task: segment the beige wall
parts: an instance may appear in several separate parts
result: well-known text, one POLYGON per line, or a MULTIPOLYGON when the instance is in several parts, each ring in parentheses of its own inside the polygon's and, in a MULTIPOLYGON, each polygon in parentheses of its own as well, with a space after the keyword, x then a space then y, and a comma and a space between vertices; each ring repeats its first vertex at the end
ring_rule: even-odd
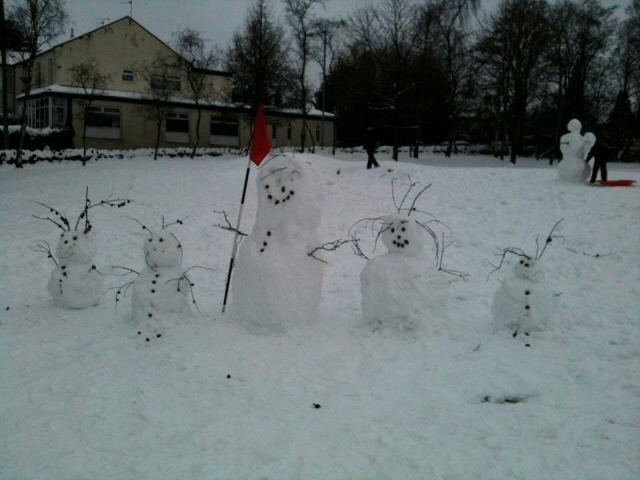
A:
MULTIPOLYGON (((116 101, 101 101, 92 102, 93 107, 120 107, 121 117, 120 137, 116 139, 107 139, 88 136, 87 141, 87 148, 108 149, 122 149, 151 148, 155 145, 156 133, 156 127, 153 121, 144 121, 140 105, 123 103, 116 101)), ((223 118, 227 120, 238 118, 239 124, 239 143, 241 148, 250 145, 250 118, 245 115, 230 114, 222 115, 218 112, 204 110, 202 114, 200 128, 200 140, 198 146, 204 148, 220 146, 210 142, 210 122, 212 118, 218 119, 223 118)), ((269 132, 272 133, 272 125, 276 125, 276 139, 272 139, 273 148, 281 147, 300 146, 301 120, 273 116, 269 115, 267 119, 269 132), (287 140, 287 131, 291 125, 291 140, 287 140)), ((172 142, 167 140, 164 128, 160 138, 160 148, 191 147, 196 139, 197 110, 187 108, 175 108, 173 112, 189 115, 189 123, 190 129, 188 142, 172 142)), ((73 122, 76 133, 75 144, 77 148, 82 147, 82 122, 78 102, 74 100, 73 113, 73 122)), ((325 120, 325 146, 331 146, 333 137, 333 121, 325 120)), ((313 133, 314 142, 316 129, 321 125, 321 119, 309 119, 308 123, 313 133)), ((306 147, 312 146, 308 133, 306 147)), ((316 141, 314 146, 319 147, 322 142, 316 141)))
MULTIPOLYGON (((70 76, 70 68, 75 65, 85 63, 92 58, 97 60, 101 73, 109 76, 108 90, 143 93, 148 90, 148 82, 141 73, 144 68, 151 63, 160 55, 169 58, 175 57, 177 54, 156 37, 130 18, 127 17, 106 26, 70 40, 38 56, 34 65, 33 87, 38 88, 53 84, 75 86, 70 76), (122 73, 125 69, 134 71, 134 81, 123 81, 122 73)), ((208 77, 215 96, 212 100, 229 100, 231 93, 231 80, 230 76, 213 74, 208 77)), ((182 82, 182 91, 173 93, 176 97, 189 97, 190 93, 184 75, 180 75, 182 82)), ((18 67, 17 79, 21 74, 21 67, 18 67)), ((20 85, 19 91, 23 93, 24 87, 20 85)))

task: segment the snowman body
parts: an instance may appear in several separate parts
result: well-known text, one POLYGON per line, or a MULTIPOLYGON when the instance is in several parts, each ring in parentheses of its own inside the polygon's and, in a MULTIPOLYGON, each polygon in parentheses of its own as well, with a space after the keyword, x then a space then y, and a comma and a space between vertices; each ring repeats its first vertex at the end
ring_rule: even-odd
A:
POLYGON ((97 251, 96 243, 91 234, 80 231, 66 231, 61 236, 56 249, 55 255, 58 260, 58 264, 52 273, 47 287, 55 305, 63 308, 82 309, 97 305, 103 292, 104 281, 102 275, 97 271, 93 261, 97 251))
POLYGON ((260 167, 257 174, 258 204, 256 219, 252 232, 241 243, 232 283, 232 302, 230 313, 232 317, 250 331, 257 334, 279 333, 315 321, 321 297, 324 264, 308 254, 320 244, 318 230, 321 221, 323 198, 320 173, 302 157, 280 156, 271 159, 260 167))
POLYGON ((590 165, 585 161, 592 144, 587 135, 583 136, 580 134, 581 126, 579 120, 573 119, 568 124, 569 133, 563 135, 560 140, 560 149, 563 155, 563 159, 558 165, 558 174, 560 180, 577 183, 582 183, 586 182, 591 172, 590 165))
POLYGON ((438 324, 447 318, 447 308, 449 293, 449 283, 445 276, 433 265, 433 261, 426 256, 424 250, 424 231, 421 226, 407 215, 395 214, 384 217, 381 238, 388 252, 368 261, 361 273, 362 313, 364 322, 377 328, 382 328, 412 331, 431 324, 438 324))
POLYGON ((492 308, 495 330, 507 330, 511 333, 525 333, 541 331, 548 329, 555 298, 548 288, 544 278, 544 273, 536 260, 525 258, 519 260, 514 266, 512 276, 505 278, 493 297, 492 308))
POLYGON ((145 238, 143 250, 147 266, 134 281, 132 287, 132 315, 134 322, 139 329, 150 330, 155 332, 160 324, 166 320, 166 314, 186 314, 190 313, 189 298, 191 286, 181 267, 182 255, 182 247, 176 237, 170 232, 163 229, 158 234, 151 233, 145 238))

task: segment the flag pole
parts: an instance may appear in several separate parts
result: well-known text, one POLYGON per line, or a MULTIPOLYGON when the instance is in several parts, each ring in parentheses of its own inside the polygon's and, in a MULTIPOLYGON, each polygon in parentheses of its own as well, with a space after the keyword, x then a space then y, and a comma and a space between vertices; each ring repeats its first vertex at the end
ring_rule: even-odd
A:
POLYGON ((240 225, 250 173, 250 167, 252 162, 259 166, 271 149, 271 143, 264 113, 264 108, 261 101, 258 106, 257 112, 252 131, 250 153, 246 171, 242 195, 235 232, 233 248, 228 271, 222 309, 222 313, 225 312, 231 280, 232 272, 235 265, 235 259, 239 242, 238 238, 240 234, 240 225))
POLYGON ((252 161, 249 156, 245 177, 241 201, 235 230, 234 241, 226 282, 222 309, 222 313, 225 312, 228 296, 232 271, 234 267, 238 244, 238 239, 240 232, 240 225, 248 183, 250 172, 250 168, 252 161))

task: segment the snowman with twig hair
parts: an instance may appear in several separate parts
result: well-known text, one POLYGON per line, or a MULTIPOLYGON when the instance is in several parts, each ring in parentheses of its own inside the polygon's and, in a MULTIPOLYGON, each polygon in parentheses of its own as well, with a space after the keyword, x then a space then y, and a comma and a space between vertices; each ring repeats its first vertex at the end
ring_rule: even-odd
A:
POLYGON ((128 217, 139 224, 146 233, 143 242, 143 250, 146 267, 139 272, 127 267, 113 266, 127 271, 125 275, 133 273, 138 275, 134 280, 117 287, 116 302, 118 303, 122 294, 126 294, 130 288, 132 292, 131 317, 137 334, 144 337, 148 342, 152 338, 160 338, 167 322, 175 321, 176 316, 181 318, 191 313, 190 304, 197 305, 193 292, 193 283, 189 275, 190 270, 197 267, 186 269, 182 268, 183 248, 175 234, 168 229, 171 225, 182 224, 185 219, 166 224, 163 216, 161 229, 155 232, 134 218, 128 217))
MULTIPOLYGON (((449 281, 442 266, 445 232, 440 236, 435 229, 445 226, 446 234, 451 235, 448 227, 431 215, 416 208, 416 204, 421 195, 430 185, 423 188, 415 194, 411 206, 407 204, 408 196, 418 184, 409 178, 410 185, 401 202, 396 202, 392 181, 392 193, 397 212, 379 218, 362 220, 350 228, 351 239, 356 239, 355 229, 362 223, 376 232, 376 242, 380 238, 388 252, 368 260, 360 275, 362 299, 361 305, 363 321, 375 330, 386 329, 390 330, 413 331, 426 327, 439 327, 448 317, 449 281), (430 243, 434 246, 435 252, 435 262, 428 257, 426 245, 430 243), (433 242, 426 241, 429 236, 433 242)), ((356 240, 354 251, 363 256, 356 240)), ((466 274, 448 271, 462 277, 466 274)))
POLYGON ((34 250, 44 253, 53 260, 56 266, 51 275, 47 287, 55 305, 63 308, 82 309, 94 306, 98 304, 103 293, 103 275, 96 267, 94 260, 97 250, 97 245, 92 233, 93 228, 89 218, 89 211, 93 208, 99 206, 108 206, 120 208, 128 204, 130 200, 108 198, 95 203, 90 200, 87 186, 84 207, 73 228, 65 214, 41 202, 35 202, 49 210, 49 216, 45 217, 33 215, 35 218, 50 221, 63 231, 60 237, 54 254, 46 241, 39 241, 34 250), (84 225, 80 224, 84 219, 84 225))
POLYGON ((496 292, 491 307, 496 331, 508 330, 514 339, 520 335, 528 337, 534 332, 539 332, 548 329, 555 302, 555 297, 545 278, 545 274, 540 261, 547 247, 557 237, 553 233, 562 220, 559 220, 554 226, 546 238, 544 245, 540 247, 536 238, 536 254, 532 256, 527 254, 519 248, 506 248, 502 250, 500 264, 493 269, 489 276, 502 267, 508 255, 516 257, 511 276, 505 278, 496 292))

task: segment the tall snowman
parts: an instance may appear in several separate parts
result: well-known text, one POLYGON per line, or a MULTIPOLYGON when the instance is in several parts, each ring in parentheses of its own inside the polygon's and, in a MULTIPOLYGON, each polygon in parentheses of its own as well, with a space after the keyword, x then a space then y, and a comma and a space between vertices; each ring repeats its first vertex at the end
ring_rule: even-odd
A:
POLYGON ((252 231, 240 244, 231 287, 232 299, 230 311, 232 318, 253 333, 260 334, 284 332, 293 327, 310 323, 316 318, 321 296, 324 264, 308 255, 319 243, 318 229, 320 225, 323 205, 322 176, 311 163, 312 156, 283 154, 270 158, 262 163, 257 174, 258 205, 255 224, 252 231))
POLYGON ((362 313, 364 322, 378 329, 402 330, 412 331, 432 325, 438 325, 448 317, 447 308, 449 293, 449 281, 425 252, 425 227, 404 212, 385 216, 380 231, 380 236, 387 252, 369 260, 360 274, 362 301, 362 313))
POLYGON ((138 275, 132 285, 132 316, 135 327, 139 335, 143 335, 148 339, 161 336, 160 332, 167 323, 179 320, 181 315, 186 315, 190 313, 190 303, 192 283, 181 266, 183 253, 182 245, 174 234, 167 229, 166 225, 157 234, 144 227, 148 234, 144 239, 143 250, 146 267, 138 275))
POLYGON ((591 171, 590 167, 586 160, 589 151, 595 141, 593 134, 587 133, 583 137, 580 133, 582 126, 578 119, 571 119, 567 126, 569 133, 564 134, 560 140, 560 149, 563 155, 562 161, 558 165, 558 171, 559 179, 570 182, 583 183, 587 181, 591 171))

